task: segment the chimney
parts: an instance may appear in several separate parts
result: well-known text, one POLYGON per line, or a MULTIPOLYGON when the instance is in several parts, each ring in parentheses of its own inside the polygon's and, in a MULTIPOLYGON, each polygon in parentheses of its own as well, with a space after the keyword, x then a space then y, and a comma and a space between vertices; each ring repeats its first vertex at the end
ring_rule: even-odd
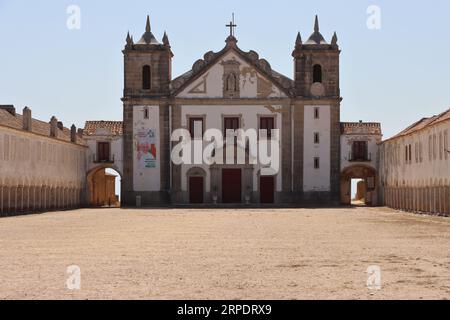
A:
POLYGON ((62 131, 64 129, 63 122, 59 121, 57 123, 57 127, 62 131))
POLYGON ((2 109, 8 111, 11 115, 16 116, 16 111, 14 106, 12 105, 0 105, 0 109, 2 109))
POLYGON ((27 131, 32 131, 32 113, 30 108, 26 107, 23 110, 23 129, 27 131))
POLYGON ((57 138, 57 134, 58 122, 57 118, 54 116, 53 116, 50 121, 50 136, 56 138, 57 138))
POLYGON ((70 133, 71 141, 72 143, 76 143, 77 141, 77 130, 75 125, 73 124, 71 127, 71 135, 70 133))
POLYGON ((80 138, 82 138, 84 133, 84 129, 80 128, 78 128, 77 133, 80 138))

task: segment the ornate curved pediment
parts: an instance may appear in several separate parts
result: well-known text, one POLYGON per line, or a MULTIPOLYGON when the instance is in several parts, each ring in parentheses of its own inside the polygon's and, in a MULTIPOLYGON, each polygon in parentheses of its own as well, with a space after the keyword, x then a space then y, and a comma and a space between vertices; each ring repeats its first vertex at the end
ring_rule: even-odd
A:
POLYGON ((202 98, 203 97, 226 98, 234 97, 255 98, 280 97, 287 97, 292 94, 294 87, 294 81, 277 72, 272 70, 270 63, 264 59, 260 59, 258 53, 252 50, 248 52, 244 52, 237 47, 235 37, 227 38, 227 45, 219 52, 208 51, 203 57, 194 63, 191 70, 171 81, 171 88, 173 96, 202 98), (234 94, 230 91, 230 84, 238 84, 234 94))

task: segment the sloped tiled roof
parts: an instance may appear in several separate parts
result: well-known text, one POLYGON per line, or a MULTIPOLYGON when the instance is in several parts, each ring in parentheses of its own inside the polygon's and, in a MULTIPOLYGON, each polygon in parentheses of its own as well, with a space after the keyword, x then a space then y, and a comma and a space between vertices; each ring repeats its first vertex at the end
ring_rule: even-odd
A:
MULTIPOLYGON (((23 130, 23 115, 17 114, 14 115, 7 110, 0 108, 0 125, 20 130, 23 130)), ((42 121, 32 118, 32 128, 31 132, 37 134, 44 136, 50 136, 50 123, 42 121)), ((63 127, 64 130, 58 129, 57 139, 62 141, 71 142, 70 134, 70 129, 63 127)), ((77 144, 83 145, 84 143, 82 139, 78 139, 77 144)))
POLYGON ((121 121, 86 121, 85 126, 83 133, 85 135, 90 136, 95 135, 98 129, 104 129, 108 131, 113 135, 122 135, 123 133, 123 122, 121 121))
POLYGON ((411 125, 396 135, 384 141, 387 141, 408 135, 437 124, 447 120, 450 120, 450 109, 448 109, 440 114, 427 118, 423 118, 416 122, 411 125))

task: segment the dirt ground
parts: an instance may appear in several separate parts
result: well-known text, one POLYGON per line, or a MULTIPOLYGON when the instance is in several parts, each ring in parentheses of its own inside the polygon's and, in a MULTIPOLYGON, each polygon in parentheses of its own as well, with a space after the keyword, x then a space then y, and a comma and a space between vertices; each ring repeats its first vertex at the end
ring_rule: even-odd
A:
POLYGON ((209 209, 199 210, 175 209, 153 210, 88 209, 0 219, 0 299, 450 299, 450 219, 401 213, 385 208, 344 208, 340 209, 209 209), (81 268, 81 290, 68 290, 66 284, 69 275, 66 271, 71 264, 81 268), (374 265, 381 267, 381 290, 370 290, 367 286, 367 268, 374 265))

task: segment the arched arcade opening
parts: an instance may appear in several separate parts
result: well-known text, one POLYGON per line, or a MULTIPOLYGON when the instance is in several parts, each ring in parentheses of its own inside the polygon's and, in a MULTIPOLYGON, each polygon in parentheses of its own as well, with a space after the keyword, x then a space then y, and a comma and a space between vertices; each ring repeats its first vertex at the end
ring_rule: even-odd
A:
POLYGON ((120 207, 121 181, 121 173, 115 168, 107 166, 99 166, 89 171, 87 178, 88 189, 87 192, 87 202, 90 207, 120 207))
POLYGON ((351 205, 356 203, 361 205, 374 206, 377 204, 377 187, 376 180, 377 178, 375 169, 369 166, 361 165, 354 165, 346 168, 341 172, 341 203, 344 205, 351 205))

